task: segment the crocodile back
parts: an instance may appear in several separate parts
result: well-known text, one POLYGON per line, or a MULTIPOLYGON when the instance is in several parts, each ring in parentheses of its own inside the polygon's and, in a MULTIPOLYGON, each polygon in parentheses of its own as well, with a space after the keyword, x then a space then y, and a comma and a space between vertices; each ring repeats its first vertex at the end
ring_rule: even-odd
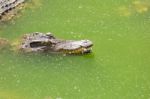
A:
POLYGON ((0 0, 0 16, 4 13, 10 10, 11 9, 12 9, 19 5, 19 4, 24 2, 26 0, 0 0))

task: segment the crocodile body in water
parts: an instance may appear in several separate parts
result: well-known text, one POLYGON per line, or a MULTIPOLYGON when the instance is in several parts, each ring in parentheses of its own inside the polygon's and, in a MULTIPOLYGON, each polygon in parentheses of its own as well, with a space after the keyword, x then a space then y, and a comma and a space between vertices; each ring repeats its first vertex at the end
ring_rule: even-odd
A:
POLYGON ((19 48, 23 51, 26 52, 52 52, 68 54, 82 54, 89 53, 91 52, 91 48, 93 45, 93 43, 89 40, 64 40, 55 38, 55 36, 54 36, 50 33, 46 33, 46 34, 38 32, 34 32, 36 33, 32 33, 24 35, 22 42, 22 43, 19 48))
MULTIPOLYGON (((90 53, 92 49, 90 48, 94 45, 93 44, 90 40, 64 40, 56 38, 50 33, 45 33, 35 32, 33 33, 25 34, 21 39, 21 43, 20 43, 15 46, 15 47, 20 50, 19 51, 27 53, 30 52, 40 52, 55 53, 72 54, 83 54, 90 53)), ((0 38, 0 49, 9 48, 10 48, 12 44, 13 47, 13 42, 11 45, 9 41, 8 43, 8 40, 0 38)))
MULTIPOLYGON (((0 0, 0 19, 4 18, 2 17, 5 16, 19 5, 25 1, 26 0, 0 0)), ((15 11, 10 14, 12 15, 8 15, 9 18, 7 19, 9 19, 15 15, 12 14, 15 14, 15 11)))
MULTIPOLYGON (((91 52, 91 48, 93 45, 93 43, 89 40, 64 40, 55 38, 51 33, 46 33, 46 34, 38 32, 34 32, 36 33, 32 33, 24 35, 23 40, 22 38, 22 43, 19 45, 19 49, 24 52, 54 52, 58 53, 73 54, 80 54, 89 53, 91 52)), ((1 20, 2 16, 6 16, 7 12, 8 12, 15 8, 19 5, 25 1, 26 0, 0 0, 0 18, 1 20)), ((0 49, 4 48, 6 44, 7 46, 8 44, 8 40, 2 39, 0 37, 0 49)), ((11 17, 10 15, 7 16, 11 17)))

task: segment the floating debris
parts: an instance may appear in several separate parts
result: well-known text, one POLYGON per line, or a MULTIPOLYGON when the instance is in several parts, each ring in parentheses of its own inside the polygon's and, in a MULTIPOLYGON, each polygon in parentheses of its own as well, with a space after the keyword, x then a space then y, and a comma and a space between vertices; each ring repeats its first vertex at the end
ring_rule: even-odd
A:
POLYGON ((143 1, 134 1, 133 3, 132 1, 133 8, 134 8, 136 12, 141 13, 143 13, 148 11, 150 6, 145 0, 145 2, 143 1))
POLYGON ((150 2, 146 1, 142 1, 138 0, 136 1, 130 2, 132 3, 127 6, 122 6, 118 8, 118 12, 120 16, 131 16, 132 15, 145 13, 149 11, 150 7, 150 2))
POLYGON ((10 46, 8 40, 4 39, 5 38, 0 38, 0 50, 3 49, 8 48, 6 47, 10 46))

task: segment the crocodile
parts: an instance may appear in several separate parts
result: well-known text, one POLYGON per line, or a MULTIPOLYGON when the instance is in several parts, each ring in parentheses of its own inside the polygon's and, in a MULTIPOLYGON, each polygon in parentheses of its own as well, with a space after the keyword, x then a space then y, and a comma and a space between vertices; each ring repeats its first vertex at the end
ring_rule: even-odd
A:
MULTIPOLYGON (((89 40, 65 40, 56 38, 52 33, 49 33, 51 32, 45 34, 45 33, 38 32, 34 32, 34 33, 25 34, 22 39, 21 44, 19 44, 19 50, 25 52, 48 52, 57 53, 74 54, 82 54, 89 53, 91 52, 91 48, 93 45, 93 43, 89 40)), ((22 3, 26 1, 24 0, 0 0, 0 19, 1 19, 8 14, 9 19, 11 18, 10 14, 7 13, 13 10, 12 9, 16 8, 18 6, 22 3)), ((8 43, 8 40, 0 38, 0 49, 6 48, 5 47, 5 45, 14 45, 8 43)), ((12 13, 13 15, 13 12, 12 13)), ((7 21, 7 18, 6 19, 7 21)))
POLYGON ((2 21, 3 17, 7 16, 8 17, 8 18, 4 20, 8 20, 12 18, 17 11, 18 10, 14 9, 24 2, 26 1, 24 0, 0 0, 0 18, 2 21), (12 11, 12 12, 11 13, 11 11, 12 11), (9 14, 9 13, 10 13, 11 14, 9 14), (8 14, 8 15, 7 15, 7 14, 8 14))
POLYGON ((93 44, 92 41, 88 40, 65 40, 56 38, 53 34, 49 32, 45 34, 45 33, 38 32, 34 32, 34 33, 25 34, 22 39, 22 41, 19 47, 20 50, 24 52, 47 52, 56 53, 73 54, 81 54, 90 53, 92 49, 93 44))

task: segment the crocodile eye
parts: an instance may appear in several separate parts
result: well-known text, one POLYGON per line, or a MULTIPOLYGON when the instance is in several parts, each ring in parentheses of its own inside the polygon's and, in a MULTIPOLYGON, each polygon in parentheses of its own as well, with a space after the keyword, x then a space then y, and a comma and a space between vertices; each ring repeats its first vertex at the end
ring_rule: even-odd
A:
POLYGON ((46 36, 50 39, 55 39, 55 38, 51 33, 47 33, 46 36))
POLYGON ((83 42, 84 44, 89 42, 87 41, 89 40, 82 40, 82 44, 83 42))

